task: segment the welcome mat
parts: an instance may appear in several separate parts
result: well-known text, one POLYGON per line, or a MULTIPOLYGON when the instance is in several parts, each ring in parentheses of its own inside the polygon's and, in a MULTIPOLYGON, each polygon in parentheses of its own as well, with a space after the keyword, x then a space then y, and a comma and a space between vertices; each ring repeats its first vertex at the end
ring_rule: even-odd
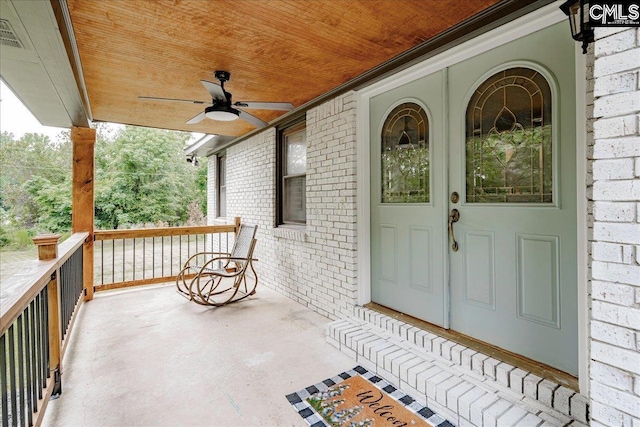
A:
POLYGON ((454 427, 451 423, 416 401, 410 396, 398 390, 386 381, 360 366, 294 393, 285 396, 310 426, 315 427, 325 426, 330 427, 398 426, 433 427, 454 427))

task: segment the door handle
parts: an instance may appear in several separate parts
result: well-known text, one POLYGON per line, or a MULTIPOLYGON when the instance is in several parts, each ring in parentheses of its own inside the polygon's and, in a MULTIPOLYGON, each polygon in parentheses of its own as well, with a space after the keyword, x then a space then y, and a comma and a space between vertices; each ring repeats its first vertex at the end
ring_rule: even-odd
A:
POLYGON ((452 249, 454 252, 458 251, 459 247, 454 234, 454 223, 459 221, 460 217, 460 212, 456 209, 452 209, 449 215, 449 220, 448 224, 449 234, 450 239, 452 242, 452 249))

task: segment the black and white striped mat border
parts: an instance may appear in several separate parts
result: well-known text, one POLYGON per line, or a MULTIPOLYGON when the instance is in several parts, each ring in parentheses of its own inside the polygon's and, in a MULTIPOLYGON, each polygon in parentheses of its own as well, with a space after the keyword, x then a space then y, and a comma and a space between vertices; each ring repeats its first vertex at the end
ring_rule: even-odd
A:
POLYGON ((412 412, 420 416, 436 427, 454 427, 454 425, 427 407, 420 404, 410 396, 400 391, 383 379, 371 372, 360 366, 357 366, 350 370, 299 391, 286 396, 287 399, 305 421, 312 427, 329 427, 322 417, 313 409, 306 399, 310 396, 319 392, 325 391, 330 387, 354 376, 359 375, 371 382, 378 388, 383 391, 403 405, 412 412))

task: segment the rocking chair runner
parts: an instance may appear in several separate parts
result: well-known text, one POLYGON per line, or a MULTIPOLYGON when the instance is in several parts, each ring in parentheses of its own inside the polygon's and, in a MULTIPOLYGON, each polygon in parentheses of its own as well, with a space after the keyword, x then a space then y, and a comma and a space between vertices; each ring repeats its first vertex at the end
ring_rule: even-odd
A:
POLYGON ((252 262, 257 260, 253 258, 253 252, 256 242, 255 236, 257 227, 242 224, 236 238, 231 253, 215 252, 200 252, 190 257, 185 263, 177 277, 176 284, 179 293, 198 304, 212 306, 220 306, 241 300, 255 293, 258 281, 252 262), (195 264, 197 260, 202 260, 204 256, 212 257, 200 265, 195 264))

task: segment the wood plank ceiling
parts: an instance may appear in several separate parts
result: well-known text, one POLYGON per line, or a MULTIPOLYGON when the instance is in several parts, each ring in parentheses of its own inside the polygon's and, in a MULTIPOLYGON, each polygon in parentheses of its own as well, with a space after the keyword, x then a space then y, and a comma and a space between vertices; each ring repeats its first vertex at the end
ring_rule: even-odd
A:
MULTIPOLYGON (((186 121, 203 110, 204 106, 194 104, 140 101, 138 95, 211 101, 199 80, 204 79, 214 81, 213 72, 219 69, 230 71, 232 79, 224 86, 233 96, 233 101, 287 101, 299 106, 434 36, 497 2, 493 0, 177 0, 167 1, 136 0, 67 0, 84 74, 93 120, 197 132, 239 136, 255 128, 242 120, 222 122, 207 119, 196 125, 186 125, 186 121)), ((285 112, 280 111, 246 110, 269 122, 285 112)))

